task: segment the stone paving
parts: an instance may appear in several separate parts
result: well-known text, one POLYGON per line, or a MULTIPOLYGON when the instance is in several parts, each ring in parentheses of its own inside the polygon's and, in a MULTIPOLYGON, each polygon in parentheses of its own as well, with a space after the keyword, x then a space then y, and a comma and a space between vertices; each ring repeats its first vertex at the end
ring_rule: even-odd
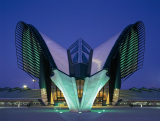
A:
POLYGON ((0 121, 108 121, 106 120, 111 121, 160 121, 160 107, 132 107, 134 108, 126 107, 112 107, 108 108, 92 109, 92 111, 91 112, 81 113, 77 113, 69 112, 69 110, 67 109, 58 109, 51 107, 33 107, 29 108, 23 107, 17 108, 19 107, 0 107, 0 121))

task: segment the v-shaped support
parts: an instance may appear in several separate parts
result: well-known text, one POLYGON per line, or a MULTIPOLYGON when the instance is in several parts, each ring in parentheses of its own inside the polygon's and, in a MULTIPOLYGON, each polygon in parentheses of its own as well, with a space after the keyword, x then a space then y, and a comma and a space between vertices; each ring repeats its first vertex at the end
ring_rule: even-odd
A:
POLYGON ((79 102, 77 90, 76 81, 74 77, 70 77, 57 70, 54 70, 55 75, 51 77, 51 79, 56 85, 63 93, 68 105, 70 111, 74 112, 83 111, 90 111, 92 107, 92 106, 97 94, 102 87, 108 82, 109 78, 109 77, 106 76, 106 70, 102 70, 102 71, 89 78, 90 77, 86 77, 85 80, 84 86, 82 99, 81 103, 79 102))

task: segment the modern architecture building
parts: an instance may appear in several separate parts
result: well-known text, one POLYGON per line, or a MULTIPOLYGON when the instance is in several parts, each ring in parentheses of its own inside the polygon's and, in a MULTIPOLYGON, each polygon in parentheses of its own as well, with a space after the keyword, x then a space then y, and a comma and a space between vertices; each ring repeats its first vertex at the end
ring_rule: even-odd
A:
POLYGON ((39 31, 33 26, 20 21, 17 25, 15 34, 17 59, 18 67, 23 70, 35 80, 39 81, 39 86, 41 90, 41 97, 43 101, 46 105, 51 104, 68 105, 70 111, 76 112, 81 111, 90 111, 93 105, 104 105, 109 104, 116 105, 119 100, 121 84, 136 71, 142 68, 143 64, 145 44, 145 30, 144 25, 140 20, 134 24, 128 25, 125 29, 108 40, 93 50, 84 40, 80 38, 67 49, 64 48, 39 31))

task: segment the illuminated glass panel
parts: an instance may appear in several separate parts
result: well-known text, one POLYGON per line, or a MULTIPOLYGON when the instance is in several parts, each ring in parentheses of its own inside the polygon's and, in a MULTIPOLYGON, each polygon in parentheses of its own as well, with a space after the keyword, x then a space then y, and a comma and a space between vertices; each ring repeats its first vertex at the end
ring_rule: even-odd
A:
POLYGON ((74 56, 73 61, 75 63, 79 62, 78 61, 78 53, 74 56))
POLYGON ((88 63, 88 59, 86 57, 84 53, 82 53, 82 59, 83 63, 88 63))
POLYGON ((91 48, 87 43, 82 40, 82 44, 89 49, 91 49, 91 48))
POLYGON ((69 49, 71 49, 79 43, 78 39, 74 44, 71 45, 69 49))
POLYGON ((89 54, 88 50, 82 45, 82 49, 85 53, 89 54))
POLYGON ((71 54, 72 54, 78 51, 78 45, 72 50, 71 54))

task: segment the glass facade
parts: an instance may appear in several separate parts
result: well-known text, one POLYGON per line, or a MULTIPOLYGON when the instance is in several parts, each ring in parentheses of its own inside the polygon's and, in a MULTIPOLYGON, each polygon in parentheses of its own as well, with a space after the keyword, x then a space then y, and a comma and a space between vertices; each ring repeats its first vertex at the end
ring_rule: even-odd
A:
MULTIPOLYGON (((51 103, 53 100, 53 105, 56 106, 68 106, 65 99, 63 94, 61 90, 55 85, 52 82, 52 97, 51 101, 52 99, 51 103)), ((98 93, 94 101, 93 106, 106 106, 107 104, 107 99, 109 92, 108 94, 109 88, 108 84, 109 86, 108 82, 98 93)), ((84 81, 85 80, 80 79, 76 80, 76 81, 78 96, 79 100, 81 101, 83 94, 84 85, 84 81)))
POLYGON ((51 103, 55 106, 67 106, 67 105, 66 101, 62 92, 57 86, 53 84, 52 86, 51 93, 52 97, 51 95, 52 99, 51 97, 51 103))
POLYGON ((83 93, 84 81, 85 80, 80 79, 78 80, 76 80, 77 90, 79 99, 80 98, 82 98, 83 93))

